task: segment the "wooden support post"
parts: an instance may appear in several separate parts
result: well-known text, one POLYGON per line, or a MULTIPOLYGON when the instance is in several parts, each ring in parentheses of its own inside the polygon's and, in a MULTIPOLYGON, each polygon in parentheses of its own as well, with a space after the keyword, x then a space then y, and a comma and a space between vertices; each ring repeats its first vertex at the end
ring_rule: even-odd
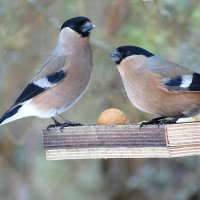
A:
POLYGON ((181 123, 169 125, 164 125, 159 127, 156 125, 152 125, 144 126, 140 131, 139 125, 120 125, 98 126, 86 126, 68 127, 63 129, 62 133, 59 128, 53 128, 48 131, 46 128, 43 132, 43 144, 46 151, 46 156, 47 160, 76 159, 85 159, 108 158, 165 158, 187 156, 200 155, 200 122, 192 122, 190 123, 181 123))

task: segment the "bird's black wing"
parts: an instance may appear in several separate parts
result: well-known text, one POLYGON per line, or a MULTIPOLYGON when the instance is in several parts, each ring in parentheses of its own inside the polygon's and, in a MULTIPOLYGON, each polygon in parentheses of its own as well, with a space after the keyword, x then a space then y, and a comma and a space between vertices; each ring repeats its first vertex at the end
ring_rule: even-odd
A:
POLYGON ((187 75, 177 76, 173 78, 166 78, 166 77, 162 79, 162 81, 166 88, 171 91, 183 91, 200 92, 200 74, 196 73, 192 73, 194 74, 187 75))
POLYGON ((28 84, 26 88, 25 88, 21 94, 17 99, 15 102, 15 105, 21 103, 30 99, 39 94, 56 85, 65 78, 67 74, 64 70, 59 70, 61 71, 55 72, 50 74, 45 77, 33 82, 28 84))
POLYGON ((199 74, 180 65, 176 63, 166 60, 164 60, 156 56, 155 56, 151 58, 150 58, 148 63, 147 64, 147 69, 151 71, 154 75, 155 74, 159 75, 159 78, 164 87, 170 91, 177 91, 182 92, 180 91, 186 92, 184 91, 193 92, 195 91, 198 92, 200 91, 200 74, 199 74))

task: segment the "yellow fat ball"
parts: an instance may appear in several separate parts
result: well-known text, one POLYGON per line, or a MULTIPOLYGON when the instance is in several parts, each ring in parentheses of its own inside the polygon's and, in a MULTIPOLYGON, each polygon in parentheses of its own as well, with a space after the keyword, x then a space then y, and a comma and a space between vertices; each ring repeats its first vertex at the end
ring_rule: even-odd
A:
POLYGON ((121 110, 115 108, 112 108, 108 109, 102 112, 99 117, 97 121, 97 125, 124 125, 129 124, 129 121, 126 116, 121 110))

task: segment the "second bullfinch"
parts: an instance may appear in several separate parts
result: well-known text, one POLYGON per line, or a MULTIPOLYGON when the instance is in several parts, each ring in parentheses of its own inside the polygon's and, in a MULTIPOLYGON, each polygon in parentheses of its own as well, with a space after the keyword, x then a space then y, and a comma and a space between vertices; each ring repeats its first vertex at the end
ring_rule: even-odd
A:
MULTIPOLYGON (((42 118, 48 118, 52 117, 57 126, 60 124, 54 117, 63 118, 59 115, 69 108, 79 100, 86 90, 90 82, 92 73, 93 63, 92 54, 89 41, 90 33, 94 26, 88 18, 80 16, 80 17, 71 18, 63 23, 61 27, 59 37, 55 48, 40 70, 19 96, 13 105, 0 119, 0 125, 2 125, 21 118, 29 116, 36 116, 42 118)), ((66 120, 65 126, 75 124, 66 120)))
POLYGON ((111 52, 110 57, 116 64, 122 79, 125 89, 130 100, 134 106, 143 111, 161 116, 146 122, 141 125, 150 124, 175 123, 180 118, 193 116, 200 114, 200 74, 199 74, 171 61, 165 60, 142 48, 135 46, 120 46, 115 51, 111 52), (174 118, 171 120, 166 120, 167 117, 174 118))

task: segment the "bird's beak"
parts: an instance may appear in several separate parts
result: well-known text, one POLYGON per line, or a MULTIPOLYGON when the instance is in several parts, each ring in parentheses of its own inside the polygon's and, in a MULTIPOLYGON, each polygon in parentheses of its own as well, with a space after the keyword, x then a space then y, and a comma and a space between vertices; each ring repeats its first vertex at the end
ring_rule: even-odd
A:
POLYGON ((120 52, 116 50, 114 51, 109 54, 109 55, 112 61, 113 61, 117 64, 119 64, 122 59, 122 56, 120 52))
POLYGON ((91 32, 91 30, 96 26, 94 25, 90 22, 87 22, 81 26, 81 29, 83 33, 91 32))

